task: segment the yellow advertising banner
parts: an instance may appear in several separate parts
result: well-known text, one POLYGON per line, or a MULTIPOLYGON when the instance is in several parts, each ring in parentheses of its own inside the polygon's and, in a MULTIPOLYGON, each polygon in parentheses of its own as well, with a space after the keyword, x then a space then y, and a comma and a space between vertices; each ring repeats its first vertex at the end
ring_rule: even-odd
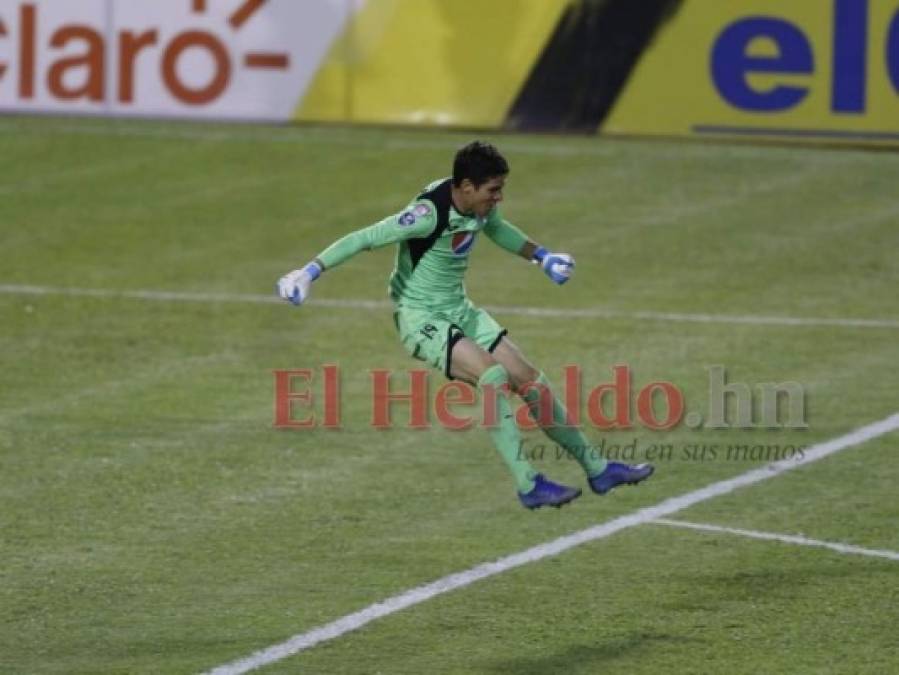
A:
POLYGON ((600 128, 603 133, 746 137, 842 142, 899 144, 899 0, 685 0, 653 39, 600 128))
POLYGON ((501 127, 512 104, 570 0, 390 0, 367 0, 343 29, 294 113, 297 120, 334 120, 339 121, 488 127, 501 127))

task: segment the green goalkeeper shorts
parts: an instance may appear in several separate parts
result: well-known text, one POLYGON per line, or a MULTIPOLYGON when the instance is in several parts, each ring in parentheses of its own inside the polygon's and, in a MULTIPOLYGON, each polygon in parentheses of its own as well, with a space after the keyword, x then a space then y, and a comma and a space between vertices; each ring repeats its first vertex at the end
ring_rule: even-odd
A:
POLYGON ((451 379, 451 351, 456 342, 463 337, 470 339, 489 352, 493 351, 508 331, 502 328, 489 313, 467 301, 451 309, 431 310, 418 308, 398 307, 394 313, 394 321, 404 346, 414 358, 423 361, 444 372, 447 378, 451 379))

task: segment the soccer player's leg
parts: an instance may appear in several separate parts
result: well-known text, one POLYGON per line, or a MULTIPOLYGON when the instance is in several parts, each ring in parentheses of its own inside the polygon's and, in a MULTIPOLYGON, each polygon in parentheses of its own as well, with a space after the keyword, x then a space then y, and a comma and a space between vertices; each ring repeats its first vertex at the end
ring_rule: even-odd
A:
POLYGON ((589 478, 599 474, 606 468, 607 462, 590 443, 578 427, 567 425, 567 411, 544 374, 528 362, 516 345, 507 337, 503 337, 495 347, 493 351, 494 358, 505 366, 510 375, 515 390, 527 404, 531 418, 536 422, 550 439, 577 460, 589 478))
MULTIPOLYGON (((470 340, 465 339, 463 331, 454 319, 462 320, 464 316, 451 316, 430 312, 405 309, 396 312, 394 316, 396 326, 404 346, 413 357, 429 364, 451 378, 459 379, 479 387, 484 395, 492 396, 498 423, 488 429, 495 446, 512 474, 522 503, 530 509, 545 505, 559 506, 580 495, 580 490, 552 483, 536 472, 521 452, 520 432, 511 413, 511 408, 504 390, 509 388, 508 376, 503 367, 499 366, 489 353, 470 340)), ((457 314, 464 315, 464 309, 457 314)))
POLYGON ((560 507, 578 497, 582 492, 578 489, 554 483, 535 471, 521 452, 521 439, 520 432, 509 402, 510 384, 507 370, 493 358, 490 353, 462 335, 460 330, 450 349, 450 358, 447 369, 452 378, 462 380, 478 386, 485 409, 489 407, 496 412, 494 423, 487 427, 493 442, 514 478, 520 501, 525 507, 532 509, 548 506, 560 507))
POLYGON ((409 309, 394 311, 394 321, 401 340, 404 347, 413 358, 425 362, 449 376, 445 368, 451 346, 450 340, 452 336, 451 331, 454 324, 451 318, 440 314, 409 309))
POLYGON ((617 462, 608 462, 587 439, 579 427, 568 425, 568 414, 545 374, 529 363, 518 348, 506 337, 502 337, 492 352, 495 359, 505 366, 511 377, 512 384, 527 404, 531 416, 551 440, 563 448, 578 461, 585 473, 592 490, 598 494, 604 494, 619 484, 636 484, 649 477, 654 469, 650 464, 642 464, 633 466, 617 462))

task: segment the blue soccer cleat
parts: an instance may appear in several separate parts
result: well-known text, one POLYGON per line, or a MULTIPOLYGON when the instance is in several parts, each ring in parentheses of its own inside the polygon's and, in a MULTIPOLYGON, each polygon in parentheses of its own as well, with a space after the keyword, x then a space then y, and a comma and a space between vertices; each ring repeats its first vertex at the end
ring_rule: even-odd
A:
POLYGON ((637 484, 652 475, 654 468, 651 464, 645 463, 633 466, 616 462, 609 462, 604 471, 596 476, 587 479, 593 492, 601 495, 605 494, 615 487, 622 484, 637 484))
POLYGON ((546 478, 541 474, 537 474, 535 478, 535 487, 527 494, 517 493, 523 506, 531 510, 546 506, 552 506, 558 508, 572 501, 581 495, 581 489, 554 483, 546 478))

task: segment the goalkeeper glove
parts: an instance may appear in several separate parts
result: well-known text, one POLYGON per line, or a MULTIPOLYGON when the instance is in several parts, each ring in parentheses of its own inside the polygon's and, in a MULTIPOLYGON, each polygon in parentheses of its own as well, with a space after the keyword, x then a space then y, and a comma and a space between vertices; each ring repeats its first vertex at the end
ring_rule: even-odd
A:
POLYGON ((562 253, 552 253, 543 247, 539 247, 535 252, 532 261, 540 265, 546 275, 555 283, 561 285, 568 281, 572 273, 575 263, 574 258, 568 254, 562 253))
POLYGON ((321 265, 316 262, 311 262, 300 269, 292 271, 280 278, 277 283, 277 291, 280 297, 290 302, 295 305, 299 305, 306 301, 309 295, 311 283, 321 275, 322 269, 321 265))

